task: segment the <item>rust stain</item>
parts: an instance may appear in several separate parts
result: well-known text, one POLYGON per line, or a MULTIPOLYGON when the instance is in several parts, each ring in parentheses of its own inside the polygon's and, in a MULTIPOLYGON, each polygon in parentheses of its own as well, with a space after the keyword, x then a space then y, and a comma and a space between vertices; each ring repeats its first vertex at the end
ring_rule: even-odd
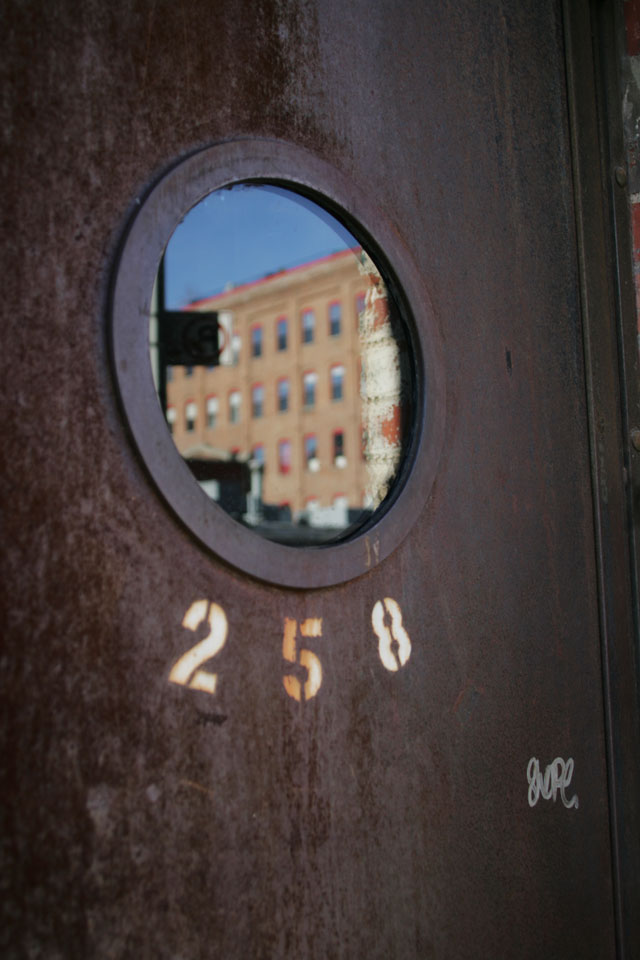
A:
POLYGON ((390 416, 381 422, 381 433, 383 437, 391 447, 399 446, 401 439, 401 414, 400 405, 394 405, 390 416))

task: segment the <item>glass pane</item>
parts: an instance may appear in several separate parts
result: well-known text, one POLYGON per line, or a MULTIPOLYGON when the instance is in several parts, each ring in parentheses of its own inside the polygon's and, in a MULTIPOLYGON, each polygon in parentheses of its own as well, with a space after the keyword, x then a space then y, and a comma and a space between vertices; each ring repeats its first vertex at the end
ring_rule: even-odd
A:
POLYGON ((384 281, 370 255, 346 228, 318 204, 292 191, 266 184, 237 184, 210 194, 187 214, 170 238, 156 282, 150 324, 150 355, 157 391, 175 445, 205 492, 233 518, 271 540, 299 546, 334 542, 350 535, 368 522, 392 492, 408 442, 413 391, 408 342, 384 281))

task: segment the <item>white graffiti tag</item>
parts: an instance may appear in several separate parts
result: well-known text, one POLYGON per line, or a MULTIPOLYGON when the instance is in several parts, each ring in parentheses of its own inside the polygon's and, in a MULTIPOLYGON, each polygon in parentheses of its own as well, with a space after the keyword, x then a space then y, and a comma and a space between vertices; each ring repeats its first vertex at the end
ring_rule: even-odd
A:
POLYGON ((574 769, 574 761, 571 757, 566 761, 559 757, 555 758, 547 767, 542 775, 538 758, 532 757, 529 761, 527 768, 528 792, 528 802, 530 807, 534 807, 540 797, 555 802, 558 791, 562 802, 566 809, 578 809, 579 803, 577 795, 567 800, 566 792, 571 782, 574 769))

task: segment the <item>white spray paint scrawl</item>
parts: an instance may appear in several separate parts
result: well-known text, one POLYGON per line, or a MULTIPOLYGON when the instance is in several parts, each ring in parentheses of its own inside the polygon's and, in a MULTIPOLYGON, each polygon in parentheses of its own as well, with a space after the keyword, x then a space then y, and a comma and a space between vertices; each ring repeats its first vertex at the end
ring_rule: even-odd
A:
POLYGON ((546 800, 550 799, 555 803, 558 792, 565 808, 569 809, 573 808, 578 809, 579 803, 577 795, 568 800, 565 791, 570 785, 574 769, 574 761, 572 757, 565 761, 559 757, 555 758, 546 768, 543 775, 540 770, 539 760, 533 756, 529 761, 527 768, 528 792, 528 802, 530 807, 534 807, 540 797, 546 800))

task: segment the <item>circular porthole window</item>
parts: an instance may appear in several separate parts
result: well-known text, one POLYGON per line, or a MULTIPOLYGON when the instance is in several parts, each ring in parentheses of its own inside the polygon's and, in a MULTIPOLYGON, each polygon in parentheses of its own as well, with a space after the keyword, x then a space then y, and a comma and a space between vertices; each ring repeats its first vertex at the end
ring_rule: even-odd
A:
POLYGON ((281 143, 241 141, 204 150, 178 165, 152 189, 133 219, 120 255, 112 292, 112 345, 116 376, 125 413, 141 456, 164 499, 198 539, 222 559, 260 579, 291 587, 321 587, 359 576, 386 557, 409 531, 430 490, 442 436, 443 397, 437 346, 422 285, 392 233, 361 196, 334 171, 305 152, 281 143))

